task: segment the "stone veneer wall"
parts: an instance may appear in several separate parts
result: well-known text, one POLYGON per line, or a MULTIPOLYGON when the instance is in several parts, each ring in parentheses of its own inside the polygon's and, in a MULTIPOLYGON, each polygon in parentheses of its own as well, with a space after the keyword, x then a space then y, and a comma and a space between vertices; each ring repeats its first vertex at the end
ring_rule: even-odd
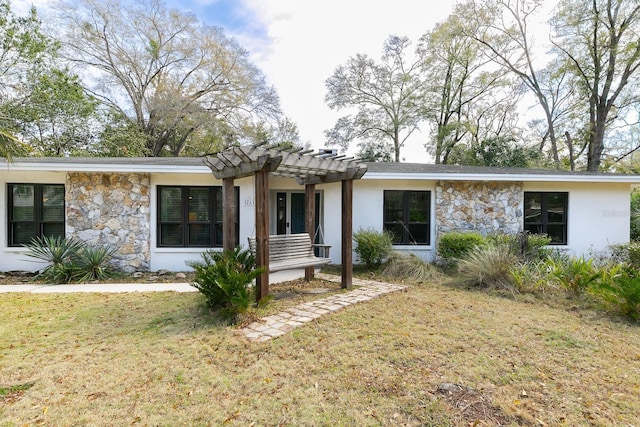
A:
POLYGON ((496 232, 517 233, 523 229, 523 213, 522 209, 523 197, 523 185, 519 182, 475 182, 441 181, 436 184, 435 214, 437 239, 443 233, 450 231, 477 231, 485 235, 496 232))
POLYGON ((120 270, 127 272, 139 270, 148 270, 150 265, 150 174, 138 173, 123 174, 111 173, 68 173, 66 179, 66 214, 67 218, 66 235, 92 244, 118 248, 113 261, 120 270))

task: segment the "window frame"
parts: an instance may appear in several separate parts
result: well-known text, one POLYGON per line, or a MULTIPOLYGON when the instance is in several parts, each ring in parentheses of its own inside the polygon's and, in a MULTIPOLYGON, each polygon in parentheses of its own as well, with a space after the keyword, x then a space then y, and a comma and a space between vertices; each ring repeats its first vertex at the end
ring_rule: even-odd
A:
POLYGON ((393 241, 392 244, 398 246, 404 245, 425 246, 431 245, 431 203, 432 199, 430 190, 383 190, 383 230, 388 230, 390 225, 398 223, 394 221, 390 221, 387 217, 387 196, 393 193, 402 193, 402 201, 403 221, 406 227, 403 227, 401 239, 398 241, 393 241), (427 198, 425 206, 426 221, 410 221, 410 195, 413 193, 426 193, 427 198), (426 227, 426 242, 422 242, 412 241, 408 230, 413 225, 420 225, 426 227))
POLYGON ((545 234, 550 236, 548 232, 549 225, 550 226, 562 227, 562 237, 560 241, 553 241, 549 243, 549 245, 560 246, 564 246, 568 245, 568 224, 569 202, 569 193, 565 191, 525 191, 523 199, 523 209, 524 213, 523 218, 523 228, 526 232, 528 227, 539 227, 539 234, 545 234), (563 221, 557 222, 549 221, 548 198, 552 195, 561 195, 563 198, 563 221), (532 221, 528 222, 526 213, 527 209, 527 198, 532 195, 540 195, 540 221, 532 221))
POLYGON ((44 195, 44 187, 60 187, 65 196, 66 192, 64 184, 50 183, 25 183, 7 183, 7 247, 24 247, 26 243, 15 243, 15 224, 33 224, 33 238, 42 238, 50 235, 44 233, 44 226, 48 224, 57 224, 62 226, 62 236, 66 236, 66 201, 64 196, 62 202, 62 219, 58 221, 46 220, 43 218, 44 206, 43 193, 44 195), (17 186, 32 186, 33 196, 33 221, 16 220, 14 217, 14 188, 17 186))
MULTIPOLYGON (((156 247, 161 248, 218 248, 223 246, 223 231, 217 232, 218 229, 222 230, 223 224, 222 213, 218 219, 218 216, 216 207, 219 202, 221 207, 220 212, 224 211, 222 190, 222 186, 165 185, 157 185, 156 218, 156 247), (209 193, 208 214, 208 220, 189 219, 189 189, 208 189, 209 193), (180 189, 180 221, 162 221, 162 190, 168 188, 176 188, 180 189), (207 244, 191 244, 189 231, 191 225, 209 225, 209 231, 208 236, 209 240, 207 244), (162 241, 163 236, 162 231, 163 225, 170 225, 180 225, 182 244, 163 244, 162 241)), ((238 244, 239 240, 239 186, 234 186, 234 194, 236 209, 234 246, 238 244)))

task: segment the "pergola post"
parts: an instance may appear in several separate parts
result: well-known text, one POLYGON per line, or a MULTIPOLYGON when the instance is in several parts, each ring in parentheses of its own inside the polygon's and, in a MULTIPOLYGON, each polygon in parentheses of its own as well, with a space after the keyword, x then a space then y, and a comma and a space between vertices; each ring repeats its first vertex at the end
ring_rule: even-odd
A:
POLYGON ((353 230, 352 219, 353 183, 353 179, 342 180, 342 215, 341 222, 342 226, 341 259, 341 287, 344 289, 351 289, 352 285, 353 268, 352 251, 352 234, 353 230))
POLYGON ((265 269, 256 279, 256 301, 259 302, 262 298, 267 296, 269 292, 269 211, 268 193, 269 169, 268 164, 263 168, 255 172, 255 217, 256 239, 256 267, 265 269))
MULTIPOLYGON (((305 226, 313 245, 314 242, 315 216, 315 184, 305 184, 305 226)), ((313 266, 305 268, 305 281, 311 281, 314 277, 315 268, 313 266)))
POLYGON ((238 242, 235 241, 235 227, 236 209, 239 209, 235 205, 234 182, 234 178, 224 178, 222 191, 223 201, 223 250, 230 250, 234 249, 238 242))

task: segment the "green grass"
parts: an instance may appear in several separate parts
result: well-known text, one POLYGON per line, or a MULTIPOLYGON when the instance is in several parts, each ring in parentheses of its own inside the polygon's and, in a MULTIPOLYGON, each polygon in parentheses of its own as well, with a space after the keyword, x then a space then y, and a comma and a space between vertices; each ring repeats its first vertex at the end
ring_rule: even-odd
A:
MULTIPOLYGON (((640 330, 637 325, 616 320, 594 312, 518 301, 434 284, 417 286, 324 316, 266 344, 247 342, 237 327, 228 325, 207 309, 204 297, 197 293, 65 294, 3 294, 0 315, 0 388, 9 389, 25 385, 16 398, 0 403, 0 426, 47 425, 113 425, 208 426, 212 425, 357 426, 403 425, 420 426, 470 425, 481 419, 490 425, 557 425, 640 425, 640 330), (446 381, 477 390, 474 400, 447 398, 435 390, 446 381)), ((298 303, 294 300, 274 302, 268 313, 280 304, 298 303)))

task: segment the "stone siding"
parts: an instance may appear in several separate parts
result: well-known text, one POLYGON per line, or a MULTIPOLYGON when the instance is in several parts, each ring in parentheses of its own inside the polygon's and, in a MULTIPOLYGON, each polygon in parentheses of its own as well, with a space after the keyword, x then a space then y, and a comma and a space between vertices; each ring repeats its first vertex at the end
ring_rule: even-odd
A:
POLYGON ((117 249, 113 261, 120 270, 128 272, 149 270, 150 250, 150 174, 138 173, 123 174, 111 173, 68 173, 66 179, 66 197, 67 235, 94 245, 113 247, 117 249))
POLYGON ((479 182, 439 181, 436 186, 435 214, 437 239, 443 233, 451 231, 477 231, 485 235, 497 232, 513 234, 523 230, 523 213, 522 209, 523 197, 523 185, 519 182, 479 182))

